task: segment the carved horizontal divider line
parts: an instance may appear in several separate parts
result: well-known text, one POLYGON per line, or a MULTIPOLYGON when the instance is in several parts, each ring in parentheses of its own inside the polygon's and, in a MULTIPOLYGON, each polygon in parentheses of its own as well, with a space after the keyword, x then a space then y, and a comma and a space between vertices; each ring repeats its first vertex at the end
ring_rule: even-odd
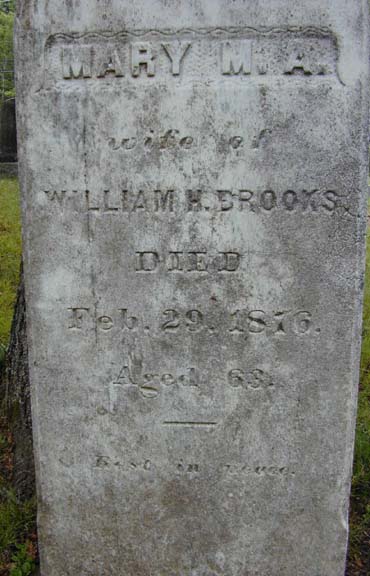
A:
POLYGON ((218 37, 227 36, 232 36, 236 37, 243 36, 248 33, 253 34, 269 35, 274 34, 295 34, 308 35, 323 37, 329 37, 333 39, 337 45, 336 35, 328 28, 306 27, 289 27, 285 28, 279 27, 259 27, 257 28, 245 26, 247 27, 227 27, 223 28, 219 27, 211 28, 182 28, 174 30, 166 29, 130 30, 124 30, 116 32, 102 31, 91 31, 83 33, 68 33, 60 32, 49 36, 46 42, 46 46, 55 40, 62 39, 72 39, 77 40, 84 39, 105 38, 110 39, 121 38, 140 38, 150 36, 164 36, 177 37, 185 34, 189 34, 203 36, 214 36, 218 37))

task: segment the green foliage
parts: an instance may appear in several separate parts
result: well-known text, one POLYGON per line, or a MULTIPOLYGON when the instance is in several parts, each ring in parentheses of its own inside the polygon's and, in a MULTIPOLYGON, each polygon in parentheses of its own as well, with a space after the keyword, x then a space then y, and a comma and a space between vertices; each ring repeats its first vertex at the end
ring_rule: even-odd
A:
POLYGON ((0 93, 1 99, 3 99, 15 96, 14 79, 14 72, 13 37, 14 13, 13 15, 14 5, 9 5, 10 10, 9 13, 5 12, 3 7, 4 5, 0 3, 0 28, 0 93))
POLYGON ((13 466, 13 440, 4 417, 0 417, 0 424, 0 541, 0 572, 2 576, 27 576, 33 573, 37 554, 36 537, 36 498, 25 501, 19 500, 11 486, 11 481, 13 466))
POLYGON ((10 576, 30 576, 33 572, 35 568, 35 562, 29 551, 29 543, 25 542, 24 544, 20 544, 16 545, 17 551, 12 557, 14 565, 10 572, 10 576))
POLYGON ((0 558, 7 554, 9 549, 16 548, 35 527, 35 501, 32 499, 23 503, 18 500, 13 490, 7 488, 3 488, 3 492, 0 503, 0 558))
POLYGON ((0 11, 7 13, 13 13, 15 12, 16 0, 0 0, 0 11))
POLYGON ((21 244, 20 221, 19 198, 18 184, 16 178, 5 178, 0 180, 0 308, 1 312, 0 317, 0 364, 5 351, 8 341, 12 318, 15 298, 19 277, 19 273, 21 254, 21 244))
MULTIPOLYGON (((356 436, 353 484, 354 489, 361 488, 370 489, 370 227, 367 234, 366 271, 364 293, 363 323, 362 346, 360 373, 360 387, 356 436)), ((370 504, 370 491, 369 493, 369 506, 370 504)))
POLYGON ((364 292, 363 325, 361 362, 360 369, 360 385, 355 447, 355 454, 352 484, 350 530, 350 537, 349 558, 351 566, 355 566, 354 571, 357 575, 357 568, 363 574, 362 570, 366 571, 370 561, 369 557, 370 551, 369 545, 370 539, 370 227, 367 236, 366 270, 364 292))

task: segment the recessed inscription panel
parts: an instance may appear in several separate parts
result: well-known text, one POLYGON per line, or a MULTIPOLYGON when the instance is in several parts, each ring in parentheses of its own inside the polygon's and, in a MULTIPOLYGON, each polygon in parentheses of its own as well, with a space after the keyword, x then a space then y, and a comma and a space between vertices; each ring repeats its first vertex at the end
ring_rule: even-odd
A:
POLYGON ((361 67, 351 51, 361 35, 350 22, 361 21, 360 2, 350 9, 343 0, 334 8, 328 0, 312 13, 279 0, 280 16, 244 2, 189 2, 187 22, 180 22, 166 1, 153 15, 153 2, 139 1, 96 12, 96 23, 77 19, 56 28, 61 8, 49 0, 50 22, 35 39, 34 49, 41 68, 31 80, 26 69, 19 83, 20 129, 29 135, 22 151, 27 282, 39 494, 42 576, 331 576, 343 572, 346 542, 346 503, 351 459, 358 334, 364 204, 360 191, 365 179, 361 109, 364 96, 350 80, 349 65, 361 67), (339 20, 345 13, 347 29, 339 20))
POLYGON ((329 29, 313 28, 299 29, 299 27, 270 29, 236 28, 219 27, 204 29, 129 31, 115 33, 103 32, 89 32, 80 35, 60 33, 50 36, 46 42, 45 53, 47 68, 46 72, 56 80, 125 79, 129 81, 147 79, 169 81, 173 78, 185 81, 216 81, 222 78, 277 75, 329 76, 337 74, 337 39, 329 29))

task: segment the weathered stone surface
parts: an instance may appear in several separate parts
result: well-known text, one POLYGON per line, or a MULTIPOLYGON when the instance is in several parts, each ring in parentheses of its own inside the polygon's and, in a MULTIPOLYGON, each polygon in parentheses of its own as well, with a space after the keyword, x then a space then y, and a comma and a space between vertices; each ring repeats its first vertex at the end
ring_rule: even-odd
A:
POLYGON ((91 2, 84 0, 21 0, 18 4, 17 41, 17 88, 33 415, 39 497, 42 576, 342 576, 344 568, 358 369, 367 183, 367 9, 365 1, 329 0, 292 1, 192 0, 185 2, 158 0, 91 2))

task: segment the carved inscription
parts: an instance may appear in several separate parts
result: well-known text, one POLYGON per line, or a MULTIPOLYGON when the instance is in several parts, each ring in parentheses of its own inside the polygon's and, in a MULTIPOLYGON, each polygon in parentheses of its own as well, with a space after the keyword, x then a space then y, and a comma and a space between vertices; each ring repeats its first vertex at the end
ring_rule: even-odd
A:
MULTIPOLYGON (((117 77, 124 77, 126 73, 130 73, 133 77, 140 77, 143 72, 149 77, 154 77, 156 73, 156 60, 158 55, 150 42, 133 42, 129 48, 128 53, 123 54, 123 48, 106 46, 97 56, 92 47, 84 47, 80 49, 75 46, 62 48, 63 78, 67 79, 90 78, 94 76, 98 78, 105 78, 108 74, 117 77), (123 71, 126 64, 127 69, 123 71)), ((187 43, 161 43, 158 47, 162 55, 166 55, 168 59, 169 73, 175 76, 179 75, 182 61, 191 45, 188 41, 187 43)))
POLYGON ((241 256, 238 252, 219 252, 215 255, 209 254, 207 250, 202 251, 193 251, 189 252, 177 251, 168 252, 167 254, 160 254, 156 251, 152 251, 136 252, 136 256, 135 271, 140 273, 150 272, 150 273, 162 271, 184 273, 191 272, 205 273, 216 272, 236 272, 240 266, 241 256))
MULTIPOLYGON (((113 137, 107 139, 108 149, 115 151, 121 151, 127 153, 133 152, 141 150, 148 151, 165 151, 169 150, 184 151, 193 149, 197 147, 204 148, 210 142, 219 146, 225 151, 236 150, 243 148, 246 144, 247 139, 239 135, 230 135, 221 134, 218 136, 212 136, 204 133, 202 137, 191 135, 183 135, 177 128, 170 128, 161 133, 155 133, 152 129, 145 135, 137 134, 127 134, 119 138, 113 137)), ((256 149, 257 139, 266 135, 270 130, 265 129, 262 134, 260 133, 251 138, 250 147, 256 149)))
POLYGON ((126 216, 134 214, 162 214, 175 217, 181 214, 190 214, 207 212, 220 213, 226 216, 231 216, 236 213, 253 214, 274 214, 280 212, 293 216, 303 214, 330 215, 341 209, 348 210, 348 200, 347 195, 336 190, 310 187, 303 189, 293 186, 289 189, 251 189, 247 187, 237 189, 221 188, 210 190, 195 187, 191 189, 181 190, 170 189, 138 190, 131 189, 113 190, 106 190, 95 192, 87 190, 45 190, 44 194, 48 204, 57 212, 71 209, 80 211, 84 213, 89 212, 99 215, 126 216))
POLYGON ((123 365, 116 379, 108 384, 109 406, 109 412, 113 414, 116 412, 120 393, 124 391, 126 387, 136 388, 143 398, 151 399, 156 398, 163 392, 167 390, 173 391, 183 387, 189 389, 199 389, 200 383, 200 377, 196 368, 189 368, 181 372, 172 373, 168 372, 159 373, 155 371, 146 372, 141 361, 139 362, 133 362, 123 365))
MULTIPOLYGON (((134 359, 123 365, 117 377, 107 385, 108 397, 108 412, 113 415, 117 413, 120 402, 129 389, 136 389, 141 397, 145 399, 156 399, 162 394, 170 393, 172 395, 182 390, 194 394, 205 394, 205 383, 209 381, 209 375, 200 374, 198 370, 193 367, 174 372, 164 371, 160 372, 153 370, 148 371, 144 368, 142 359, 138 362, 134 359)), ((271 391, 275 389, 275 383, 271 375, 261 368, 250 367, 245 369, 234 368, 226 373, 219 375, 218 380, 221 386, 236 392, 238 390, 246 392, 271 391)), ((202 426, 217 425, 213 422, 165 421, 163 425, 202 426)), ((103 407, 97 410, 101 414, 107 413, 103 407)))
MULTIPOLYGON (((170 336, 176 333, 207 334, 218 335, 215 326, 221 326, 220 331, 231 336, 240 336, 245 337, 263 335, 267 337, 305 337, 320 333, 321 329, 310 311, 290 309, 286 310, 270 311, 259 309, 238 309, 227 312, 204 310, 197 308, 182 310, 174 307, 163 310, 162 315, 149 318, 145 311, 141 317, 132 315, 127 308, 117 308, 108 314, 96 311, 94 307, 88 307, 77 306, 68 308, 66 326, 68 330, 81 334, 86 334, 90 330, 102 332, 118 331, 131 332, 141 331, 170 336)), ((231 377, 237 380, 236 374, 231 377)))
MULTIPOLYGON (((166 468, 175 475, 194 475, 207 474, 211 471, 215 474, 220 474, 225 477, 254 477, 261 480, 270 478, 281 479, 287 479, 295 476, 296 472, 292 466, 280 464, 258 463, 246 463, 242 462, 234 463, 221 463, 216 467, 210 462, 194 462, 185 457, 180 458, 176 461, 167 463, 166 468)), ((149 458, 132 458, 124 461, 121 459, 106 455, 98 454, 95 458, 94 467, 103 469, 116 468, 126 472, 147 473, 155 473, 163 469, 164 464, 160 465, 149 458)))
POLYGON ((152 131, 148 134, 142 137, 136 136, 126 136, 119 139, 113 138, 108 139, 108 145, 111 150, 121 150, 127 152, 132 151, 138 148, 148 150, 166 150, 171 149, 190 150, 194 145, 194 137, 187 135, 182 135, 178 129, 169 129, 162 134, 156 134, 152 131))
POLYGON ((240 75, 238 74, 249 75, 252 71, 252 54, 253 44, 251 40, 241 40, 237 42, 233 41, 222 43, 221 48, 222 72, 223 75, 240 75))
POLYGON ((20 0, 18 10, 18 87, 23 161, 23 202, 30 326, 34 343, 31 356, 34 420, 40 441, 37 453, 40 496, 41 573, 48 576, 329 576, 343 574, 347 527, 346 495, 350 470, 361 291, 364 224, 365 112, 368 83, 366 2, 207 0, 174 1, 80 0, 20 0))
POLYGON ((241 28, 196 30, 188 29, 174 32, 155 30, 145 32, 127 31, 114 34, 107 32, 94 32, 78 35, 60 33, 49 37, 45 47, 50 76, 57 80, 75 81, 84 80, 109 80, 116 79, 126 82, 141 80, 154 81, 158 77, 177 80, 184 78, 201 79, 208 81, 223 79, 245 81, 254 76, 282 75, 288 78, 294 76, 305 78, 320 77, 337 74, 337 45, 335 37, 329 30, 309 28, 301 30, 293 29, 259 30, 247 28, 241 28))
POLYGON ((271 376, 263 370, 259 368, 249 369, 234 368, 228 372, 228 382, 231 387, 235 389, 251 390, 270 389, 274 387, 274 383, 271 376))

